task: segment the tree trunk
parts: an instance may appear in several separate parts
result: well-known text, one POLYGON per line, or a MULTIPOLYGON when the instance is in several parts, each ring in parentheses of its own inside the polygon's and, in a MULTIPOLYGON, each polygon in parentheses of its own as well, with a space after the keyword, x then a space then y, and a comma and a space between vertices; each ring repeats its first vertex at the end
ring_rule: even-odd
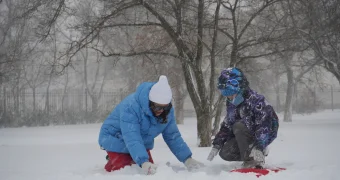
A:
POLYGON ((69 80, 68 73, 68 69, 66 69, 66 77, 65 84, 62 97, 62 105, 61 110, 62 108, 62 113, 64 116, 64 107, 65 109, 64 105, 65 101, 64 103, 67 93, 67 88, 69 80))
POLYGON ((185 96, 183 92, 182 94, 182 83, 178 84, 177 85, 173 90, 174 103, 175 113, 176 123, 179 124, 183 124, 184 122, 184 105, 186 94, 185 96))
POLYGON ((97 99, 94 93, 91 97, 90 95, 92 103, 92 111, 90 112, 94 113, 97 113, 98 107, 98 97, 97 99))
MULTIPOLYGON (((35 120, 33 120, 32 123, 34 123, 34 121, 35 121, 36 125, 35 123, 36 126, 38 126, 40 121, 37 117, 36 115, 38 114, 36 111, 36 91, 35 93, 36 88, 34 87, 32 88, 33 98, 33 115, 35 119, 35 120)), ((33 125, 35 124, 31 124, 32 125, 33 125)))
POLYGON ((235 66, 236 66, 237 62, 237 43, 235 42, 233 42, 233 45, 230 57, 230 67, 235 66))
POLYGON ((198 112, 196 110, 197 118, 197 128, 198 142, 198 146, 201 147, 207 147, 211 146, 211 124, 212 126, 210 115, 208 111, 204 111, 198 112))
MULTIPOLYGON (((46 91, 46 95, 45 108, 46 114, 49 115, 50 111, 50 102, 49 104, 50 94, 49 92, 50 88, 52 79, 54 71, 53 67, 54 68, 53 66, 52 69, 49 75, 48 85, 47 86, 46 91)), ((55 54, 54 59, 56 59, 56 55, 55 54)))
POLYGON ((220 126, 219 127, 221 120, 221 116, 223 107, 225 106, 222 104, 226 101, 222 100, 218 105, 216 112, 214 124, 213 125, 212 136, 215 136, 219 130, 220 126))
MULTIPOLYGON (((19 104, 20 88, 20 70, 16 73, 18 73, 16 78, 15 83, 11 91, 12 95, 13 93, 14 110, 15 113, 18 117, 19 115, 19 104)), ((12 122, 15 124, 17 124, 17 122, 12 122)))
POLYGON ((22 109, 21 113, 24 114, 25 114, 26 108, 25 104, 26 106, 26 89, 22 89, 20 93, 21 99, 21 103, 22 109))
POLYGON ((20 116, 20 94, 19 79, 18 82, 16 86, 15 95, 15 102, 16 100, 15 105, 15 111, 18 116, 20 116))
POLYGON ((49 101, 50 97, 48 96, 50 96, 49 91, 50 87, 50 83, 49 83, 46 89, 46 95, 45 108, 45 112, 48 116, 49 115, 50 109, 50 105, 49 101))
POLYGON ((277 86, 275 90, 276 92, 276 110, 277 112, 281 112, 281 108, 280 95, 280 90, 277 86))
POLYGON ((6 117, 7 113, 7 105, 6 98, 7 98, 6 95, 7 97, 6 93, 6 89, 4 85, 3 90, 3 117, 6 117))
POLYGON ((294 95, 294 89, 295 87, 294 82, 293 71, 289 68, 287 68, 287 77, 288 81, 287 88, 286 98, 284 114, 284 121, 287 122, 292 122, 292 103, 294 95))
POLYGON ((340 85, 340 72, 338 72, 334 70, 333 71, 327 70, 330 72, 335 76, 339 83, 340 85))
POLYGON ((279 75, 277 74, 275 75, 276 79, 275 77, 276 80, 275 83, 276 81, 275 85, 276 101, 276 110, 277 112, 281 112, 281 107, 280 94, 280 90, 279 79, 279 75))
POLYGON ((33 98, 33 112, 35 115, 36 111, 36 95, 35 88, 32 88, 33 98))
POLYGON ((184 99, 179 96, 179 95, 174 97, 176 98, 175 101, 175 108, 174 106, 175 110, 176 122, 178 124, 184 124, 184 99))

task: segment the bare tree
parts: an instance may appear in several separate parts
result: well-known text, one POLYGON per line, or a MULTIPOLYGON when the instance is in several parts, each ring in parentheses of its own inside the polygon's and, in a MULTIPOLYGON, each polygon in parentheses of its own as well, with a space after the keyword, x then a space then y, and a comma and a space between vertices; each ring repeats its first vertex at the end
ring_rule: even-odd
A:
MULTIPOLYGON (((0 21, 1 25, 0 30, 0 75, 1 86, 4 85, 11 89, 11 93, 13 98, 14 104, 14 108, 15 116, 20 117, 20 104, 19 100, 21 92, 26 84, 24 80, 24 62, 32 55, 34 47, 34 37, 31 32, 32 32, 32 28, 31 23, 28 17, 20 17, 20 14, 24 11, 21 7, 21 2, 17 1, 12 1, 6 0, 0 8, 0 21)), ((12 120, 11 124, 16 125, 20 123, 18 119, 14 119, 11 117, 7 117, 12 120)))
POLYGON ((65 71, 65 77, 63 91, 62 96, 62 100, 61 104, 62 102, 61 110, 63 114, 64 117, 65 113, 65 100, 67 96, 67 92, 69 83, 69 78, 68 67, 65 71))
POLYGON ((95 61, 96 59, 96 68, 94 74, 94 76, 91 82, 89 82, 88 64, 89 58, 89 49, 85 47, 85 52, 83 53, 82 54, 84 62, 83 66, 84 74, 84 81, 86 88, 86 93, 88 93, 91 99, 92 103, 92 113, 97 113, 98 109, 98 101, 99 101, 103 91, 103 88, 106 82, 106 77, 108 73, 107 68, 102 68, 104 71, 102 75, 102 79, 100 83, 96 83, 99 81, 100 75, 101 56, 97 53, 95 51, 96 56, 95 61), (99 84, 99 89, 98 87, 99 84))
MULTIPOLYGON (((304 75, 309 72, 318 65, 321 65, 322 60, 326 60, 315 50, 320 50, 320 46, 321 38, 320 34, 315 33, 315 28, 313 24, 306 18, 315 11, 308 12, 304 6, 312 7, 310 6, 314 3, 307 5, 307 1, 294 1, 287 0, 280 3, 281 7, 280 12, 282 12, 282 16, 283 20, 280 26, 284 29, 286 33, 284 33, 285 40, 281 41, 281 42, 274 45, 279 53, 278 53, 280 61, 284 66, 286 71, 288 83, 287 84, 287 89, 284 113, 284 121, 288 122, 292 122, 292 110, 293 100, 295 96, 297 90, 297 86, 301 81, 304 75), (294 76, 295 69, 299 69, 298 73, 294 76)), ((319 19, 314 16, 313 19, 319 19)))
POLYGON ((225 15, 220 18, 222 22, 219 27, 219 31, 226 36, 230 43, 225 45, 230 48, 230 65, 233 66, 244 63, 243 61, 247 60, 266 56, 274 54, 274 52, 262 47, 273 41, 277 41, 278 32, 280 32, 276 23, 281 23, 279 22, 267 21, 269 17, 273 17, 271 10, 275 8, 276 4, 281 0, 249 1, 241 1, 238 0, 234 1, 222 1, 222 5, 226 11, 225 15), (271 7, 275 7, 271 9, 271 7))
POLYGON ((48 36, 50 36, 54 26, 58 19, 62 16, 63 12, 67 12, 66 1, 64 0, 27 0, 23 1, 20 1, 18 8, 20 8, 23 10, 19 17, 20 18, 30 18, 35 19, 37 23, 35 23, 36 27, 36 31, 37 35, 39 35, 41 41, 45 40, 48 36))
POLYGON ((175 115, 177 124, 183 124, 184 122, 184 107, 185 99, 187 98, 188 94, 187 90, 186 89, 185 82, 183 76, 182 70, 180 65, 181 65, 178 59, 174 59, 169 71, 169 76, 171 80, 171 86, 173 90, 174 105, 175 111, 175 115))
POLYGON ((51 50, 48 52, 51 52, 51 56, 53 57, 47 59, 47 62, 48 64, 46 68, 47 73, 48 77, 47 85, 46 89, 45 108, 46 114, 49 115, 50 111, 50 89, 53 78, 57 74, 55 73, 56 69, 57 57, 58 52, 57 39, 57 34, 55 24, 53 30, 53 35, 49 36, 51 37, 51 50), (50 59, 52 60, 49 60, 50 59))
MULTIPOLYGON (((211 145, 211 136, 212 120, 216 114, 217 107, 221 107, 223 97, 216 94, 216 75, 219 70, 218 64, 222 61, 228 61, 231 66, 243 66, 248 60, 274 54, 276 51, 261 47, 276 39, 279 33, 276 26, 263 20, 263 13, 270 7, 274 6, 280 0, 262 0, 257 2, 250 0, 223 1, 219 0, 209 1, 200 0, 196 1, 172 0, 161 1, 149 0, 103 1, 96 2, 90 16, 72 27, 79 32, 79 39, 68 44, 67 50, 61 58, 67 57, 67 61, 62 65, 69 66, 73 57, 84 48, 91 48, 96 50, 106 57, 115 56, 129 57, 134 56, 153 59, 157 57, 168 57, 180 60, 180 64, 188 93, 193 103, 197 118, 197 127, 199 146, 204 147, 211 145), (130 38, 135 36, 137 32, 142 30, 149 33, 158 30, 162 33, 152 36, 152 43, 142 43, 130 38), (127 39, 118 43, 119 48, 107 48, 102 39, 104 32, 110 34, 112 39, 121 36, 127 39), (228 54, 228 58, 221 59, 222 52, 228 54)), ((42 27, 40 33, 44 38, 51 33, 51 24, 55 23, 58 17, 62 16, 61 12, 67 12, 68 8, 63 0, 53 1, 46 1, 30 0, 31 7, 26 11, 26 15, 37 16, 42 27), (36 8, 42 8, 43 11, 36 12, 36 8), (47 16, 40 16, 45 14, 51 10, 47 16), (47 7, 53 7, 52 10, 47 7)), ((71 15, 77 15, 77 9, 72 9, 76 11, 71 15)))
MULTIPOLYGON (((237 0, 233 5, 224 4, 220 1, 212 1, 208 2, 201 0, 197 2, 175 1, 158 2, 156 1, 139 1, 135 0, 116 3, 107 2, 105 12, 94 21, 85 24, 88 33, 83 36, 78 42, 71 45, 68 54, 74 55, 86 46, 98 47, 98 38, 104 29, 118 30, 122 27, 135 27, 156 26, 161 28, 166 34, 161 38, 169 39, 167 47, 175 46, 175 51, 171 48, 167 48, 162 44, 156 44, 147 48, 138 51, 133 47, 128 51, 122 52, 112 51, 107 53, 101 52, 105 56, 119 56, 162 55, 180 59, 183 73, 187 88, 195 109, 198 121, 197 126, 198 132, 199 146, 210 146, 211 142, 211 133, 210 129, 212 125, 211 121, 215 114, 217 105, 222 101, 221 97, 216 99, 216 90, 215 86, 216 80, 216 56, 231 44, 231 64, 235 64, 250 59, 264 56, 272 54, 274 52, 263 52, 255 54, 244 54, 247 48, 255 46, 268 41, 272 37, 266 34, 266 38, 262 38, 248 40, 247 35, 257 31, 250 31, 253 21, 263 10, 277 2, 276 0, 268 1, 261 1, 261 6, 257 6, 250 11, 246 11, 237 0), (235 25, 231 36, 226 27, 220 27, 221 17, 220 18, 222 4, 225 9, 229 9, 232 14, 231 22, 235 25), (122 17, 127 10, 136 7, 141 9, 140 14, 146 14, 136 21, 127 19, 123 22, 117 21, 117 17, 122 17), (218 38, 221 33, 228 38, 232 39, 232 43, 217 44, 218 38), (204 70, 209 67, 211 73, 207 73, 208 78, 204 77, 204 70), (241 14, 250 19, 237 18, 241 14), (207 32, 213 30, 211 35, 207 32), (205 80, 209 78, 209 83, 205 80)), ((250 7, 250 1, 246 3, 250 7)), ((270 30, 274 31, 275 27, 270 30)))
POLYGON ((339 19, 340 15, 340 2, 335 0, 324 0, 318 1, 314 0, 310 1, 304 0, 297 1, 288 1, 289 5, 291 18, 293 22, 295 29, 300 36, 302 41, 310 45, 313 50, 315 54, 316 58, 323 60, 323 67, 335 76, 340 83, 340 42, 340 35, 339 31, 340 23, 339 19))
MULTIPOLYGON (((296 93, 297 89, 297 85, 301 80, 302 77, 307 73, 313 69, 316 65, 320 63, 320 61, 314 59, 314 63, 312 60, 312 64, 304 65, 300 65, 301 68, 299 72, 295 77, 292 63, 296 54, 292 53, 286 54, 286 55, 281 53, 283 63, 287 71, 287 81, 288 79, 287 88, 286 99, 285 103, 284 120, 286 122, 291 122, 292 120, 292 112, 293 98, 296 93)), ((302 59, 302 56, 298 57, 302 59)))

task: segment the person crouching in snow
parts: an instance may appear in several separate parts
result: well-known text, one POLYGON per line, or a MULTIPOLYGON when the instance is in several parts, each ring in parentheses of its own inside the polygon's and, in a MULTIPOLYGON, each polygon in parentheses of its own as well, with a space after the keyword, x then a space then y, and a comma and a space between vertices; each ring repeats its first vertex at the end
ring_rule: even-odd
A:
POLYGON ((227 161, 243 161, 242 168, 255 168, 262 169, 265 162, 265 157, 268 153, 267 146, 272 143, 274 139, 276 139, 279 126, 278 117, 273 108, 265 99, 263 95, 259 94, 250 88, 247 79, 240 69, 236 68, 229 68, 223 70, 218 80, 218 88, 223 96, 227 96, 227 115, 222 123, 219 131, 216 135, 213 141, 213 147, 207 159, 211 161, 218 153, 221 158, 227 161))
POLYGON ((101 148, 107 151, 107 157, 108 161, 104 168, 109 172, 134 164, 139 165, 146 174, 155 174, 157 167, 154 163, 150 151, 154 146, 154 138, 162 133, 163 138, 171 151, 177 158, 181 162, 190 170, 197 169, 204 165, 192 158, 192 152, 182 138, 176 123, 174 115, 174 109, 171 104, 172 94, 171 89, 168 83, 167 77, 162 75, 157 82, 145 82, 140 85, 135 92, 126 97, 123 101, 118 104, 104 122, 101 127, 98 141, 101 148))

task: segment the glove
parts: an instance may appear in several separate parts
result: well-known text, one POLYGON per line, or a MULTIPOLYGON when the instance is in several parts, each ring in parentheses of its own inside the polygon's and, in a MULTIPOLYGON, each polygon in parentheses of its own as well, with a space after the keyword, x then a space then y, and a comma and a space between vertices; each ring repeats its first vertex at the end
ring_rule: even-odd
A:
POLYGON ((148 175, 152 175, 156 173, 157 167, 157 166, 149 162, 145 162, 142 164, 142 168, 144 172, 148 175))
POLYGON ((208 156, 207 160, 212 161, 217 154, 218 154, 219 151, 220 150, 214 147, 211 149, 211 151, 208 156))
POLYGON ((190 158, 187 159, 184 163, 184 164, 187 168, 189 172, 190 171, 196 170, 202 167, 204 167, 204 164, 190 157, 190 158))
POLYGON ((264 162, 265 160, 265 156, 263 152, 264 151, 258 150, 258 149, 254 147, 253 149, 252 147, 251 153, 250 151, 249 157, 252 157, 255 161, 260 162, 264 162))

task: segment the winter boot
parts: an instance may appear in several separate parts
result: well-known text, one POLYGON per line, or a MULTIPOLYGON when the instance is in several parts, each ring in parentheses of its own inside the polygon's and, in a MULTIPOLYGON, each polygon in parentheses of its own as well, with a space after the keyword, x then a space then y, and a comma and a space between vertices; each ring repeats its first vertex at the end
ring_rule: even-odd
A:
POLYGON ((265 162, 260 162, 253 160, 249 160, 251 161, 244 161, 242 164, 242 168, 252 168, 259 169, 263 169, 264 163, 265 162))
POLYGON ((265 163, 265 152, 268 150, 265 150, 261 151, 253 147, 248 157, 245 159, 243 165, 242 163, 243 168, 248 168, 263 169, 263 167, 265 163))

